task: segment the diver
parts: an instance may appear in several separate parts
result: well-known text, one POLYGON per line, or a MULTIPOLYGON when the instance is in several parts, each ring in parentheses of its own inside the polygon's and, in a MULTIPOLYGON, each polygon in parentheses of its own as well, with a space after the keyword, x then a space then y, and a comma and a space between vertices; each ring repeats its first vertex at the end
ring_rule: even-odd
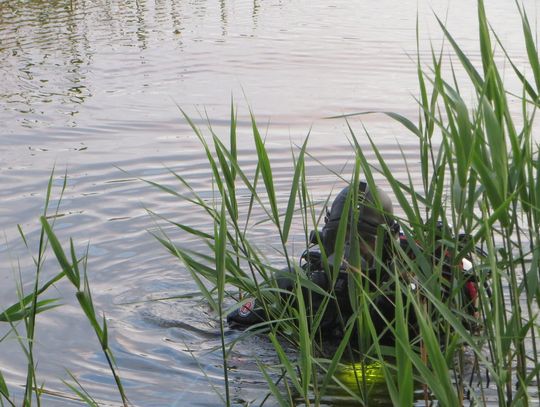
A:
MULTIPOLYGON (((350 301, 350 273, 358 272, 365 276, 372 291, 380 291, 380 287, 389 286, 392 257, 392 240, 399 239, 399 224, 394 220, 392 200, 381 188, 371 189, 366 181, 360 181, 357 193, 350 191, 350 186, 342 189, 333 202, 329 211, 327 210, 322 230, 310 234, 311 247, 304 252, 300 260, 300 265, 307 278, 325 291, 332 294, 332 299, 326 303, 324 313, 318 330, 326 336, 338 338, 342 335, 346 323, 353 313, 353 307, 350 301), (348 199, 354 199, 355 194, 357 198, 356 213, 356 227, 352 227, 354 210, 349 210, 347 224, 343 257, 338 263, 342 264, 336 274, 332 272, 339 225, 348 199), (360 266, 358 271, 351 266, 351 250, 353 233, 357 233, 360 266), (377 257, 376 252, 378 238, 382 238, 382 252, 377 257), (377 268, 376 261, 380 262, 377 268)), ((267 320, 266 315, 255 299, 250 299, 244 305, 227 316, 227 320, 230 326, 245 327, 267 320)), ((376 329, 379 333, 384 331, 388 321, 393 321, 395 312, 391 293, 387 295, 374 295, 374 309, 371 316, 376 329)), ((285 292, 293 293, 296 280, 292 270, 287 269, 276 277, 276 286, 285 292)), ((314 314, 324 302, 324 296, 316 292, 303 289, 305 300, 314 314)))
MULTIPOLYGON (((371 188, 366 181, 360 181, 357 191, 351 191, 349 186, 341 190, 326 213, 322 230, 310 234, 310 245, 300 258, 300 269, 310 281, 330 295, 331 299, 313 290, 301 288, 307 310, 315 315, 320 307, 325 307, 318 329, 323 337, 337 339, 341 338, 355 311, 355 288, 350 284, 358 284, 358 280, 362 281, 363 288, 369 295, 369 314, 380 343, 391 344, 395 339, 390 328, 395 319, 395 296, 398 291, 406 303, 406 299, 400 288, 396 286, 396 275, 400 282, 412 286, 414 279, 396 253, 396 247, 401 247, 401 253, 414 260, 414 252, 418 253, 419 247, 400 233, 400 225, 394 218, 392 201, 385 191, 378 187, 371 188), (343 215, 348 217, 342 259, 334 261, 339 226, 343 215), (356 202, 356 207, 344 213, 345 206, 351 208, 351 202, 356 202), (360 278, 353 283, 354 273, 360 273, 360 278), (339 270, 332 270, 334 264, 340 264, 339 270)), ((465 274, 465 284, 462 291, 464 308, 469 316, 474 316, 477 311, 478 287, 470 262, 464 258, 453 268, 451 254, 442 244, 426 257, 435 264, 442 264, 441 296, 447 300, 450 296, 450 287, 456 270, 465 274)), ((256 299, 251 298, 227 316, 227 321, 231 327, 248 327, 270 319, 256 299)), ((275 285, 282 291, 282 300, 294 302, 296 271, 288 268, 276 274, 275 285)), ((408 324, 410 337, 418 335, 418 327, 414 311, 410 309, 405 318, 408 324)), ((468 318, 469 322, 475 318, 468 318)))

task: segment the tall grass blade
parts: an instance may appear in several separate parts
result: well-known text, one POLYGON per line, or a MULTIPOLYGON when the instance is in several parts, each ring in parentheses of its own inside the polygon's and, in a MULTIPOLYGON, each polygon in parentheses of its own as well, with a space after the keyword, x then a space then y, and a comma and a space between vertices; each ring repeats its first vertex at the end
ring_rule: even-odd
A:
POLYGON ((222 307, 224 296, 226 273, 226 253, 227 231, 227 226, 225 214, 225 206, 221 205, 221 214, 218 225, 216 225, 216 246, 215 250, 216 258, 217 287, 218 293, 218 302, 220 321, 221 343, 225 389, 226 394, 225 398, 227 406, 230 406, 230 399, 228 373, 228 367, 225 343, 222 313, 222 307))
POLYGON ((260 370, 263 374, 267 383, 272 394, 278 402, 281 407, 289 407, 291 404, 283 397, 282 393, 278 388, 271 377, 269 375, 267 369, 264 364, 258 361, 257 364, 260 370))
POLYGON ((294 386, 296 390, 299 394, 303 394, 303 387, 296 374, 295 368, 291 362, 286 354, 275 333, 269 333, 269 337, 275 349, 280 362, 283 366, 287 373, 287 376, 294 386))
MULTIPOLYGON (((14 322, 27 319, 33 314, 37 314, 60 306, 60 304, 57 304, 58 299, 49 299, 45 300, 40 300, 36 302, 35 307, 33 303, 27 305, 19 303, 15 304, 0 314, 0 322, 14 322)), ((33 301, 34 295, 32 294, 26 297, 33 301)))
POLYGON ((283 241, 284 245, 287 242, 289 234, 294 211, 295 209, 296 198, 298 191, 300 180, 303 175, 304 170, 305 152, 309 136, 308 134, 301 148, 298 159, 295 166, 295 170, 291 186, 291 189, 285 215, 285 218, 283 224, 283 241))
POLYGON ((99 407, 99 403, 93 398, 76 377, 69 371, 67 372, 71 378, 76 384, 76 386, 66 381, 62 382, 70 389, 84 402, 89 406, 94 407, 99 407))
POLYGON ((462 50, 449 32, 446 28, 445 24, 436 16, 435 16, 445 36, 448 40, 452 46, 462 65, 464 67, 477 91, 481 92, 484 86, 484 81, 474 66, 469 59, 462 50))
MULTIPOLYGON (((406 306, 403 302, 403 297, 399 289, 395 298, 395 314, 396 336, 401 339, 396 344, 395 348, 396 358, 396 365, 399 376, 398 384, 399 406, 408 406, 413 404, 414 387, 413 384, 413 372, 412 363, 403 345, 410 343, 408 328, 406 317, 409 312, 406 306)), ((399 277, 396 270, 394 277, 397 285, 399 283, 399 277)))
MULTIPOLYGON (((516 0, 516 5, 521 17, 525 42, 529 63, 529 67, 531 68, 535 81, 536 85, 537 93, 540 92, 540 62, 537 49, 532 32, 528 17, 523 9, 516 0)), ((537 103, 538 101, 536 98, 535 100, 537 103)))
POLYGON ((0 371, 0 396, 1 394, 4 398, 9 399, 10 396, 9 391, 4 378, 0 371))
POLYGON ((328 117, 328 119, 345 118, 353 117, 355 116, 359 116, 378 113, 386 115, 400 123, 411 132, 420 138, 421 133, 418 127, 413 123, 409 119, 402 115, 394 112, 386 111, 365 111, 363 112, 355 113, 336 116, 328 117))
POLYGON ((80 276, 76 274, 72 266, 68 261, 66 256, 63 250, 46 217, 42 216, 40 219, 43 228, 48 238, 56 257, 66 276, 73 284, 78 290, 80 287, 80 276))
POLYGON ((298 325, 299 333, 300 363, 302 386, 302 394, 307 401, 308 398, 308 392, 309 386, 312 380, 312 345, 310 332, 308 326, 308 320, 304 298, 301 286, 297 276, 296 295, 298 307, 298 325))
POLYGON ((277 203, 271 167, 270 163, 264 143, 260 134, 253 114, 251 115, 253 135, 254 136, 257 153, 258 161, 261 169, 261 173, 266 190, 273 217, 273 221, 281 232, 277 203))

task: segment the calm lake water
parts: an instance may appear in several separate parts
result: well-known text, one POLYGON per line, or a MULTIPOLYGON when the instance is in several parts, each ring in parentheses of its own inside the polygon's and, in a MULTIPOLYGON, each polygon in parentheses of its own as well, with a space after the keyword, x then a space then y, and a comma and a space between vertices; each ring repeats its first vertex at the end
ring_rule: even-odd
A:
MULTIPOLYGON (((411 58, 416 52, 415 19, 420 18, 421 54, 428 61, 430 39, 438 49, 442 37, 432 12, 447 18, 449 28, 475 63, 479 58, 475 4, 471 0, 439 1, 289 1, 285 0, 32 1, 0 0, 0 233, 0 308, 16 301, 14 276, 20 269, 24 282, 33 279, 31 257, 25 252, 16 227, 19 223, 35 248, 47 181, 54 166, 57 191, 67 170, 67 187, 55 228, 64 243, 70 235, 82 250, 89 243, 89 276, 97 309, 105 312, 109 322, 111 342, 130 401, 137 406, 214 406, 222 403, 209 384, 223 386, 220 353, 213 350, 220 344, 216 315, 197 297, 174 301, 144 302, 153 299, 192 293, 197 289, 185 269, 171 258, 147 232, 156 227, 144 208, 149 208, 178 222, 211 227, 207 219, 185 202, 167 196, 136 178, 175 185, 167 166, 189 179, 200 193, 211 193, 211 176, 201 146, 181 116, 180 106, 204 128, 207 114, 215 131, 226 139, 231 96, 239 108, 240 155, 243 163, 254 168, 256 162, 249 122, 249 105, 266 133, 280 198, 287 194, 292 174, 291 144, 301 142, 311 129, 309 152, 331 168, 339 170, 352 156, 345 122, 324 117, 369 110, 396 111, 416 121, 416 67, 411 58)), ((99 345, 77 305, 71 287, 63 281, 49 295, 61 298, 64 306, 40 316, 37 335, 38 379, 50 393, 43 405, 77 405, 63 383, 69 369, 103 405, 116 405, 119 401, 99 345)), ((232 394, 239 404, 253 400, 258 406, 268 390, 253 357, 274 362, 273 352, 264 338, 253 337, 238 346, 232 357, 232 394)), ((382 114, 362 118, 396 174, 406 174, 398 142, 416 172, 416 139, 382 114)), ((511 0, 488 1, 488 16, 517 62, 526 60, 517 12, 511 0)), ((24 383, 26 363, 15 339, 1 344, 0 368, 15 395, 24 383)), ((308 167, 313 196, 320 199, 340 185, 332 173, 311 160, 308 167)), ((268 259, 278 264, 281 260, 273 248, 277 233, 264 224, 251 231, 260 248, 268 248, 268 259)), ((361 142, 368 146, 359 118, 350 121, 361 142)), ((50 258, 44 277, 57 273, 56 263, 50 258)), ((526 1, 535 18, 538 1, 526 1)), ((340 394, 327 405, 343 405, 340 394)), ((300 241, 300 219, 294 232, 300 241)), ((228 339, 239 333, 228 331, 228 339)))

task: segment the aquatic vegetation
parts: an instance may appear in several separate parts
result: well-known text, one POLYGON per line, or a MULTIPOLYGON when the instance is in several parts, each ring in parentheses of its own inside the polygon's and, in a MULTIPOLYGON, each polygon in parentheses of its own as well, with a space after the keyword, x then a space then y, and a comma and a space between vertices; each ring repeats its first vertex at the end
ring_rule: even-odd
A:
MULTIPOLYGON (((352 125, 348 126, 356 163, 348 181, 353 185, 364 178, 372 188, 382 174, 405 215, 399 220, 405 237, 423 249, 416 251, 414 261, 396 244, 394 250, 396 269, 377 264, 394 278, 396 319, 385 323, 395 339, 394 346, 381 346, 369 309, 378 309, 362 273, 351 273, 351 298, 355 300, 353 316, 343 323, 343 336, 331 355, 325 354, 318 328, 334 289, 325 292, 309 281, 289 253, 292 222, 302 222, 305 242, 309 246, 309 231, 318 229, 321 217, 311 196, 305 166, 309 136, 292 154, 295 169, 286 200, 278 198, 269 155, 253 114, 250 121, 259 165, 251 175, 237 160, 236 111, 231 107, 229 146, 209 127, 208 139, 188 116, 184 115, 201 142, 211 169, 215 190, 212 199, 202 198, 181 174, 173 173, 186 193, 155 185, 164 191, 192 203, 207 213, 215 225, 213 233, 190 225, 174 224, 179 229, 206 242, 207 251, 194 251, 177 244, 163 231, 155 236, 174 255, 181 260, 215 311, 221 316, 232 298, 240 307, 246 303, 245 297, 255 297, 269 319, 250 328, 243 334, 265 333, 276 350, 277 366, 259 365, 271 392, 282 406, 302 400, 306 405, 319 405, 333 384, 341 386, 361 404, 369 403, 369 374, 358 375, 353 386, 344 386, 340 378, 344 360, 353 360, 361 366, 380 365, 390 400, 396 405, 412 405, 418 383, 424 387, 422 398, 447 406, 464 405, 466 398, 477 404, 486 404, 485 388, 495 386, 499 405, 532 405, 540 387, 538 304, 540 297, 539 275, 540 253, 540 161, 538 144, 533 135, 535 112, 540 103, 540 61, 526 12, 517 4, 521 18, 530 72, 521 71, 488 23, 482 1, 477 2, 482 70, 476 68, 440 19, 439 24, 453 52, 449 65, 441 52, 432 51, 431 65, 426 69, 418 51, 419 111, 417 124, 402 115, 386 113, 418 138, 421 162, 422 188, 417 188, 409 172, 407 180, 395 177, 368 131, 364 131, 377 160, 370 163, 352 125), (265 221, 272 223, 280 240, 280 251, 290 270, 295 270, 295 302, 283 294, 272 276, 279 271, 266 262, 260 249, 253 245, 248 231, 257 223, 252 218, 254 212, 265 214, 265 221), (464 273, 454 272, 450 281, 444 277, 443 264, 429 255, 437 250, 449 253, 451 266, 457 269, 465 257, 470 261, 478 289, 477 319, 467 315, 461 292, 468 279, 464 273), (506 90, 494 49, 500 48, 522 86, 521 96, 506 90), (304 288, 326 296, 318 310, 312 310, 304 288), (240 213, 238 203, 239 189, 250 192, 248 213, 240 213), (419 333, 407 329, 407 313, 415 312, 419 333), (292 361, 283 348, 288 341, 298 349, 298 357, 292 361), (458 82, 459 71, 465 72, 468 82, 458 82), (402 276, 401 269, 413 278, 414 286, 402 276), (519 101, 520 111, 512 111, 512 101, 519 101), (472 98, 463 96, 463 89, 472 89, 472 98), (466 352, 471 352, 474 360, 466 362, 466 352), (480 246, 482 255, 469 256, 480 246)), ((329 275, 340 266, 347 230, 345 221, 338 229, 333 265, 322 252, 322 262, 329 275)), ((221 322, 224 374, 227 378, 227 348, 237 343, 227 344, 221 322)), ((352 193, 348 204, 357 220, 359 213, 352 193)), ((350 264, 351 269, 362 270, 358 255, 350 264)), ((231 403, 226 391, 225 402, 231 403)))
MULTIPOLYGON (((350 258, 350 297, 354 305, 352 315, 343 322, 342 337, 329 349, 319 330, 324 315, 335 295, 334 288, 325 291, 308 279, 292 253, 292 237, 301 223, 306 248, 310 247, 310 231, 320 229, 322 208, 332 199, 315 200, 310 192, 306 161, 311 157, 308 149, 309 135, 301 146, 292 149, 293 174, 285 197, 279 193, 265 141, 252 113, 251 127, 258 163, 254 171, 242 165, 237 154, 237 111, 231 106, 229 144, 210 129, 207 136, 185 115, 205 151, 212 174, 214 195, 201 196, 181 173, 171 173, 181 186, 179 190, 152 183, 163 192, 189 202, 206 213, 213 226, 209 231, 194 225, 170 221, 169 226, 206 244, 199 250, 177 244, 168 227, 156 232, 156 238, 183 264, 218 317, 224 382, 223 404, 231 405, 229 350, 250 335, 265 334, 276 352, 275 364, 256 362, 275 401, 284 406, 296 404, 319 405, 338 390, 361 405, 369 404, 382 385, 393 405, 406 406, 423 399, 447 406, 486 404, 486 389, 495 389, 499 405, 534 405, 540 389, 539 341, 540 189, 540 160, 538 144, 533 135, 535 114, 540 102, 540 62, 530 23, 522 7, 516 5, 521 18, 528 61, 527 71, 522 71, 486 20, 483 1, 478 2, 481 68, 476 67, 441 21, 440 26, 453 53, 449 63, 444 57, 446 50, 432 51, 430 65, 426 68, 418 51, 417 66, 419 85, 417 122, 394 113, 386 113, 418 139, 422 180, 420 189, 410 173, 403 179, 394 174, 368 130, 361 135, 369 141, 368 149, 349 122, 353 167, 350 175, 335 174, 355 186, 363 178, 373 188, 383 176, 404 215, 399 220, 404 235, 416 250, 413 258, 398 244, 393 245, 394 264, 376 263, 379 269, 390 275, 396 318, 383 321, 394 341, 383 345, 372 315, 380 311, 374 298, 387 292, 372 292, 358 256, 350 258), (254 244, 251 233, 262 222, 272 225, 279 240, 279 251, 289 270, 294 270, 294 296, 283 292, 274 279, 281 271, 267 260, 262 249, 254 244), (245 305, 255 297, 267 318, 229 341, 223 319, 229 311, 245 305), (472 264, 471 273, 478 285, 477 315, 471 315, 461 293, 471 276, 458 271, 464 258, 472 264), (508 92, 500 70, 496 48, 506 60, 523 89, 519 95, 508 92), (447 261, 454 272, 450 281, 444 274, 445 264, 431 254, 437 252, 448 253, 447 261), (318 308, 311 307, 314 293, 323 298, 318 308), (416 317, 415 331, 408 328, 411 313, 416 317), (367 160, 367 150, 375 153, 375 161, 367 160), (244 201, 248 195, 247 211, 240 210, 244 201), (464 72, 467 82, 457 79, 464 72)), ((39 404, 44 392, 37 377, 34 350, 37 315, 58 305, 56 301, 42 296, 53 283, 66 278, 76 290, 76 297, 101 346, 124 405, 128 403, 109 345, 107 323, 96 315, 86 274, 86 256, 77 256, 73 241, 65 251, 53 231, 55 215, 47 213, 52 184, 50 180, 35 263, 35 282, 31 294, 20 292, 20 300, 0 313, 0 320, 19 341, 28 362, 23 405, 39 404), (50 247, 63 270, 43 284, 40 279, 44 255, 50 247)), ((334 278, 346 246, 347 221, 339 224, 333 260, 320 251, 324 271, 334 278)), ((73 376, 72 392, 89 405, 98 404, 73 376)), ((0 404, 16 405, 0 369, 0 404)), ((351 193, 346 204, 355 220, 360 216, 355 193, 351 193)), ((353 232, 350 244, 357 248, 359 240, 353 232)), ((382 256, 382 245, 375 247, 375 258, 382 256)), ((22 240, 28 242, 21 228, 22 240)))
MULTIPOLYGON (((108 343, 108 332, 105 316, 99 321, 92 300, 91 291, 86 272, 87 264, 87 252, 83 256, 77 257, 73 240, 70 240, 69 255, 66 255, 53 229, 55 221, 58 216, 60 207, 65 189, 67 176, 63 176, 63 182, 55 208, 51 213, 49 209, 53 187, 54 169, 49 179, 43 213, 40 218, 41 226, 37 254, 32 256, 35 269, 35 274, 32 292, 26 295, 23 291, 23 281, 19 281, 18 288, 19 301, 8 307, 0 313, 0 323, 8 324, 10 328, 6 332, 0 339, 0 346, 5 339, 15 336, 27 360, 27 370, 22 403, 18 403, 16 397, 11 395, 0 368, 0 405, 19 405, 30 406, 35 402, 39 407, 43 395, 47 393, 47 388, 40 384, 39 378, 36 372, 37 364, 34 356, 37 316, 38 314, 60 306, 58 299, 44 297, 47 291, 53 285, 66 277, 76 289, 76 297, 81 308, 93 329, 96 335, 115 381, 124 407, 129 404, 121 382, 113 355, 108 343), (62 270, 43 284, 41 273, 48 250, 52 250, 62 270)), ((74 383, 63 381, 80 399, 89 405, 94 406, 99 405, 86 390, 72 373, 67 371, 74 383)), ((32 246, 20 225, 18 230, 26 248, 30 251, 32 246)))

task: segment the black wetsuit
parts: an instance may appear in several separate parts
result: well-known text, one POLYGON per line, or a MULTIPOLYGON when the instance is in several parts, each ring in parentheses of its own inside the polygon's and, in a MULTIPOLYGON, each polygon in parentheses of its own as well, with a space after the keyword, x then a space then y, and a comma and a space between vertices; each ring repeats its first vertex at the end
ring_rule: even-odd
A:
MULTIPOLYGON (((323 339, 338 340, 343 336, 344 329, 353 314, 353 306, 351 305, 349 284, 353 283, 351 279, 354 272, 348 271, 345 265, 341 266, 332 289, 331 284, 331 277, 322 265, 320 251, 309 251, 307 261, 301 266, 307 278, 323 290, 331 294, 332 298, 328 301, 321 321, 318 330, 323 339)), ((383 343, 391 341, 391 336, 385 334, 387 326, 385 319, 390 322, 394 319, 395 309, 393 299, 392 285, 388 283, 390 279, 384 268, 380 268, 378 276, 375 269, 364 268, 368 283, 366 286, 370 293, 373 303, 370 307, 370 315, 376 331, 383 343), (379 292, 381 288, 385 290, 384 294, 379 292)), ((269 319, 265 314, 262 308, 251 301, 248 308, 244 307, 234 311, 227 317, 228 323, 232 326, 246 327, 269 319)), ((294 294, 296 281, 296 276, 287 269, 281 271, 276 279, 277 286, 282 290, 282 299, 294 303, 295 299, 294 294)), ((315 314, 323 304, 325 296, 313 290, 303 288, 302 292, 308 313, 315 314)))

